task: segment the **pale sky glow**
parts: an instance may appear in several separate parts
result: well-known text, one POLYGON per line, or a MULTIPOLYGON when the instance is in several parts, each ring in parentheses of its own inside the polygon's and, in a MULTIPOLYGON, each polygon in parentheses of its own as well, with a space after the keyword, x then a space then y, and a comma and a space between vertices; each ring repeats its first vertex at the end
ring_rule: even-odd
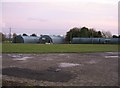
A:
POLYGON ((89 28, 93 28, 97 30, 104 31, 109 31, 113 34, 117 34, 118 32, 118 0, 22 0, 2 0, 2 4, 0 4, 0 7, 2 7, 2 15, 1 14, 0 17, 2 16, 2 22, 0 20, 0 24, 4 33, 8 33, 10 27, 12 28, 12 32, 15 33, 20 33, 18 34, 26 33, 30 34, 34 33, 39 34, 63 34, 65 35, 68 30, 74 27, 81 27, 85 26, 89 28))

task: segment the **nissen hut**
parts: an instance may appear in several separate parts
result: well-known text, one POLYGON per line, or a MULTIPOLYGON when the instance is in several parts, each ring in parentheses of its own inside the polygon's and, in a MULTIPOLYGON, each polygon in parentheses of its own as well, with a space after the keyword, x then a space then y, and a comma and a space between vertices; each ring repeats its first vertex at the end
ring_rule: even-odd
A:
POLYGON ((39 42, 42 44, 63 44, 65 39, 65 38, 61 36, 49 35, 42 35, 40 38, 39 42))
POLYGON ((40 37, 34 36, 25 36, 17 35, 19 36, 14 37, 12 42, 15 43, 39 43, 39 41, 40 37))

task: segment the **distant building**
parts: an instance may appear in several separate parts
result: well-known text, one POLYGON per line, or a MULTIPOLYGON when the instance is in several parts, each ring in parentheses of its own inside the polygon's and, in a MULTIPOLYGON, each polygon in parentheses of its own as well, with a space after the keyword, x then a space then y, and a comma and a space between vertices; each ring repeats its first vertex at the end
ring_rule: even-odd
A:
POLYGON ((43 44, 63 44, 65 39, 63 36, 50 35, 42 35, 39 40, 40 43, 43 44))
MULTIPOLYGON (((23 36, 19 35, 15 37, 14 37, 12 42, 15 43, 33 43, 38 44, 36 43, 41 44, 64 44, 65 42, 65 37, 63 36, 57 35, 59 36, 53 35, 41 35, 40 37, 36 36, 23 36)), ((86 38, 74 37, 71 42, 73 44, 120 44, 120 38, 86 38)))
POLYGON ((72 40, 72 44, 120 44, 120 38, 80 38, 76 37, 75 39, 75 36, 72 40))
POLYGON ((49 35, 41 35, 40 37, 36 36, 23 36, 19 35, 15 37, 14 37, 12 42, 15 43, 34 43, 47 44, 63 44, 65 39, 63 36, 49 35))
POLYGON ((19 36, 14 37, 12 42, 15 43, 39 43, 39 41, 40 37, 34 36, 25 36, 17 35, 19 36))

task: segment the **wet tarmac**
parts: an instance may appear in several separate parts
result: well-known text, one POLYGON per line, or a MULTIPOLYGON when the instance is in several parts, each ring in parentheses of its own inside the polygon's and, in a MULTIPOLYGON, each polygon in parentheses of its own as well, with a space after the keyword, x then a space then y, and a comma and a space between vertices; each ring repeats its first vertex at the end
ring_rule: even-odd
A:
POLYGON ((61 72, 63 71, 58 72, 54 69, 55 70, 49 70, 49 69, 44 71, 40 71, 28 69, 22 68, 13 67, 11 68, 4 68, 3 71, 3 75, 5 75, 18 77, 22 78, 20 77, 24 78, 36 80, 50 81, 53 82, 66 82, 73 78, 72 76, 73 75, 67 72, 61 72))
POLYGON ((60 85, 67 86, 65 85, 70 86, 117 86, 118 84, 118 61, 119 57, 118 56, 118 52, 106 52, 102 53, 64 53, 40 54, 3 54, 2 57, 3 66, 2 68, 3 80, 11 81, 11 80, 15 82, 26 83, 26 85, 32 85, 37 86, 35 85, 45 86, 43 85, 52 86, 62 86, 60 85))

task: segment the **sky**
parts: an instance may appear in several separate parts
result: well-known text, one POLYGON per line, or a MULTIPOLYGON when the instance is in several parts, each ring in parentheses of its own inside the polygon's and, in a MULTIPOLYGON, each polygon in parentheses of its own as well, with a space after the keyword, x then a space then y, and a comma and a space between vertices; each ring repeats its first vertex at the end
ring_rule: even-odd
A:
POLYGON ((3 14, 0 14, 0 19, 1 17, 0 24, 1 29, 2 27, 2 32, 5 33, 9 33, 9 28, 11 28, 12 32, 13 33, 22 34, 24 33, 31 34, 35 33, 39 35, 40 34, 47 34, 60 35, 64 35, 67 33, 66 32, 75 27, 84 27, 93 28, 96 30, 105 31, 109 31, 113 34, 118 34, 118 1, 120 0, 2 0, 0 3, 0 12, 3 14))

